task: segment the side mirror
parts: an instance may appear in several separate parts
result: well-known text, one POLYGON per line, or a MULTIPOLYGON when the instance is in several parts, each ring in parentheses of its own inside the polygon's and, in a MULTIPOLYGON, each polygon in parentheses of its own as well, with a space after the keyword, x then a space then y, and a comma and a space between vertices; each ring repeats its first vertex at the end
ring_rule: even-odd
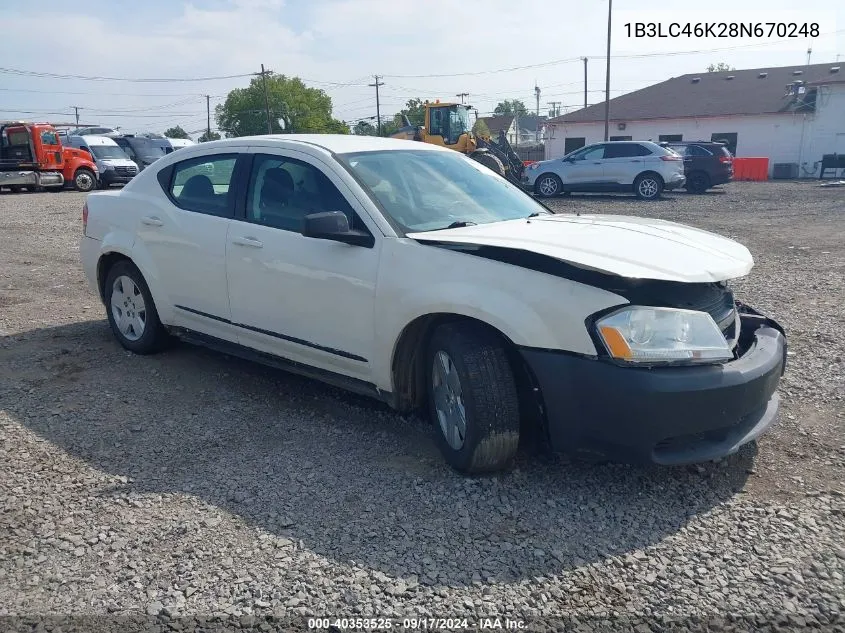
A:
POLYGON ((372 235, 363 231, 351 230, 346 214, 340 211, 331 211, 310 214, 305 216, 302 234, 306 237, 335 241, 357 246, 361 246, 371 248, 375 241, 372 235))

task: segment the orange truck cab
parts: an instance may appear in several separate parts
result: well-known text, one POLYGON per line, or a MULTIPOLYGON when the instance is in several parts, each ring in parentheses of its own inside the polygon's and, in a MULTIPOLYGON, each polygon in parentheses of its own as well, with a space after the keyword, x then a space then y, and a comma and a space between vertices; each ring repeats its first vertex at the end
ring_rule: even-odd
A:
POLYGON ((14 191, 26 190, 35 191, 42 189, 55 190, 61 189, 67 184, 81 191, 91 191, 97 186, 98 174, 96 165, 86 153, 77 149, 63 146, 56 128, 48 123, 31 123, 19 121, 0 122, 0 187, 7 187, 14 191))

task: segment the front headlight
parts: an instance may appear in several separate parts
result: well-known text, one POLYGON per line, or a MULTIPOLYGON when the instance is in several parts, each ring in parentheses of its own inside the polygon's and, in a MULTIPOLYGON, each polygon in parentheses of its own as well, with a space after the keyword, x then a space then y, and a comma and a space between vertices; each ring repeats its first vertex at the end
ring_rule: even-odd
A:
POLYGON ((733 358, 733 354, 724 336, 710 315, 704 312, 680 309, 638 306, 629 306, 596 321, 596 330, 610 355, 615 359, 632 363, 667 363, 674 362, 697 363, 729 360, 733 358))
POLYGON ((115 169, 114 165, 108 163, 104 163, 103 166, 104 171, 110 171, 115 169))

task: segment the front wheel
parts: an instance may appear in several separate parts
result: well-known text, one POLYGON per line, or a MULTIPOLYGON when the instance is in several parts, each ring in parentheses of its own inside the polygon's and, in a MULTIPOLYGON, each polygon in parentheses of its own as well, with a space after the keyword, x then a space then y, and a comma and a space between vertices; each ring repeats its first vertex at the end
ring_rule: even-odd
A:
POLYGON ((458 471, 470 474, 499 471, 507 467, 515 455, 519 441, 520 418, 516 382, 502 342, 494 334, 470 323, 450 323, 438 327, 432 336, 427 354, 429 405, 436 441, 447 462, 458 471))
POLYGON ((535 190, 540 197, 550 198, 562 193, 563 185, 561 180, 556 174, 543 174, 537 180, 535 186, 535 190))
POLYGON ((74 188, 78 191, 87 193, 93 190, 97 184, 97 180, 95 174, 90 169, 84 168, 80 168, 75 172, 73 182, 74 188))
POLYGON ((505 169, 503 164, 499 158, 488 152, 480 152, 473 155, 472 158, 489 169, 502 177, 505 177, 505 169))
POLYGON ((647 173, 638 176, 634 183, 634 190, 637 196, 641 199, 652 200, 657 198, 661 195, 663 188, 663 182, 661 178, 654 174, 647 173))

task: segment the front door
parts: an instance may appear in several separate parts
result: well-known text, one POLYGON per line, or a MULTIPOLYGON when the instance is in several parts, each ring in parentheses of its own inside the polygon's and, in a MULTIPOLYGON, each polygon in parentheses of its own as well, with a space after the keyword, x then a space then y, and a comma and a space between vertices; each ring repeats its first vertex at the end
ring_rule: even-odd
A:
POLYGON ((374 339, 374 303, 381 241, 379 232, 350 191, 329 165, 305 153, 294 150, 270 150, 263 148, 254 150, 244 209, 230 226, 227 243, 227 266, 230 304, 241 344, 291 360, 371 382, 371 357, 374 339), (306 237, 301 234, 305 215, 323 211, 342 211, 347 214, 351 227, 368 231, 377 238, 371 248, 306 237))
POLYGON ((170 324, 185 327, 231 341, 237 341, 230 320, 226 270, 226 239, 229 225, 234 214, 234 171, 239 154, 230 147, 215 153, 179 162, 166 169, 161 179, 169 198, 154 196, 146 197, 138 215, 134 250, 139 261, 154 262, 156 269, 150 273, 158 276, 152 283, 159 291, 158 301, 171 310, 170 324))
POLYGON ((576 153, 564 160, 560 173, 564 185, 581 185, 596 186, 604 181, 604 172, 603 161, 605 145, 598 145, 587 148, 576 153))

